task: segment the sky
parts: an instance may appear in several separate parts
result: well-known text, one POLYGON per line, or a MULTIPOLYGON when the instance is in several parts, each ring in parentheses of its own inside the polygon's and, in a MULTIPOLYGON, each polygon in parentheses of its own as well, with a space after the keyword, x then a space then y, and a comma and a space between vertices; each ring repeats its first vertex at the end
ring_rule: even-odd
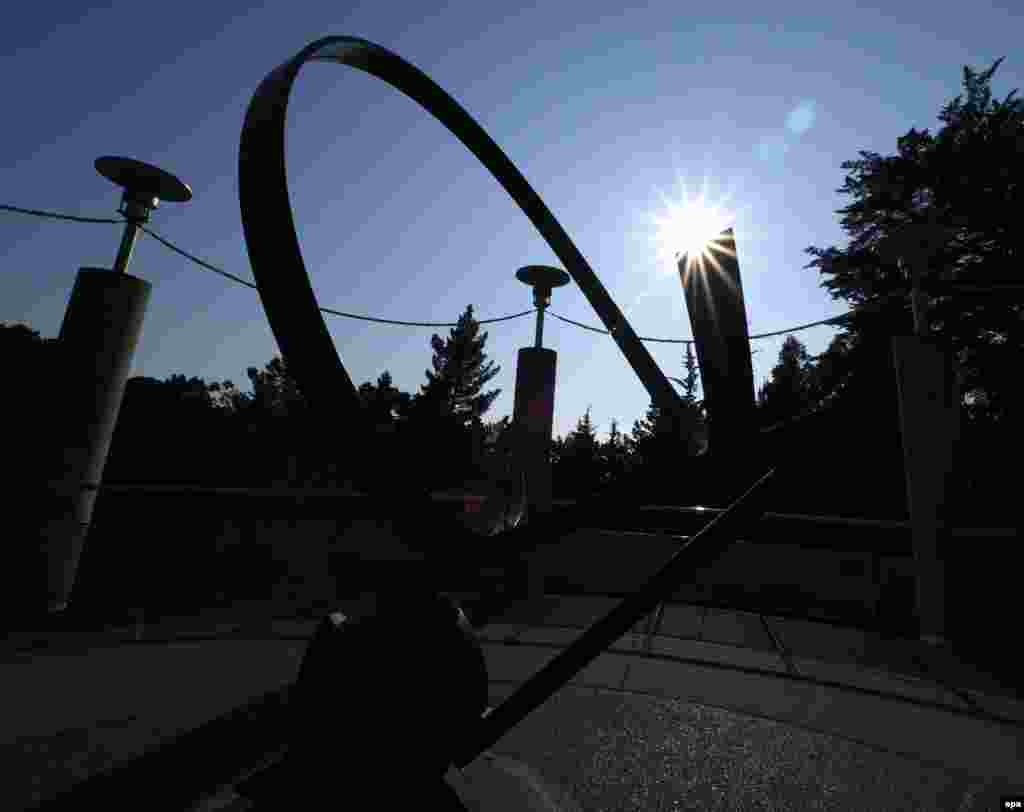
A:
MULTIPOLYGON (((311 2, 266 4, 228 0, 214 4, 44 3, 25 5, 0 28, 0 68, 6 77, 0 203, 95 217, 116 217, 121 191, 96 173, 92 162, 101 155, 122 155, 159 165, 192 186, 192 202, 160 204, 148 226, 185 250, 237 276, 252 280, 240 219, 237 173, 239 135, 247 106, 261 78, 317 38, 346 34, 376 42, 420 68, 459 102, 506 152, 564 227, 641 337, 692 338, 680 280, 654 225, 673 201, 700 193, 731 212, 751 334, 769 332, 838 315, 847 307, 829 297, 803 249, 847 244, 835 210, 844 205, 842 164, 864 149, 890 155, 910 127, 937 129, 939 108, 959 92, 963 64, 981 68, 1006 55, 992 83, 996 97, 1024 85, 1019 39, 1024 10, 1019 4, 863 3, 735 3, 701 12, 690 4, 649 2, 636 10, 605 2, 416 4, 383 0, 362 4, 311 2)), ((306 266, 321 306, 378 318, 453 323, 469 303, 480 320, 531 309, 531 292, 513 276, 521 265, 560 263, 529 221, 476 159, 424 110, 382 81, 349 67, 319 62, 302 68, 289 103, 286 156, 293 213, 306 266)), ((257 292, 201 268, 142 234, 128 271, 153 284, 132 374, 164 378, 176 373, 251 387, 244 371, 279 354, 257 292)), ((78 267, 112 267, 121 226, 63 222, 0 211, 0 321, 25 323, 47 337, 58 335, 78 267)), ((611 338, 547 317, 543 344, 558 351, 554 434, 566 435, 588 408, 601 436, 615 417, 625 431, 648 409, 648 394, 611 338)), ((338 351, 356 385, 389 370, 397 387, 413 393, 426 380, 433 329, 393 326, 324 315, 338 351)), ((501 369, 490 385, 502 390, 487 419, 512 412, 517 349, 534 344, 533 316, 486 326, 488 355, 501 369)), ((602 329, 582 291, 572 284, 554 291, 551 312, 602 329)), ((776 361, 783 337, 752 341, 755 380, 762 381, 776 361)), ((681 376, 684 344, 646 344, 666 375, 681 376)), ((824 350, 836 329, 820 326, 797 334, 813 354, 824 350)))

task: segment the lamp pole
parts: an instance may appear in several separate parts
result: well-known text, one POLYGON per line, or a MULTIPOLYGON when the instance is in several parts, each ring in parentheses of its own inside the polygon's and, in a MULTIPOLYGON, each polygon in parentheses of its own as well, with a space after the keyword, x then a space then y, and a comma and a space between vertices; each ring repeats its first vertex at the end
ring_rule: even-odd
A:
POLYGON ((123 188, 121 211, 127 220, 113 268, 81 268, 75 281, 57 342, 67 386, 66 416, 55 443, 51 479, 35 545, 45 553, 47 602, 49 612, 60 612, 68 605, 84 543, 91 526, 93 510, 151 290, 149 282, 126 273, 138 232, 161 199, 184 203, 193 197, 189 187, 170 173, 130 158, 107 156, 96 159, 95 168, 104 177, 123 188))
POLYGON ((533 288, 533 300, 537 311, 534 346, 520 349, 518 353, 513 420, 521 442, 519 452, 523 470, 526 474, 528 504, 532 513, 548 513, 551 509, 551 473, 548 452, 552 436, 557 353, 542 346, 544 310, 550 305, 552 289, 566 285, 572 279, 564 270, 547 266, 526 266, 515 272, 518 280, 533 288))

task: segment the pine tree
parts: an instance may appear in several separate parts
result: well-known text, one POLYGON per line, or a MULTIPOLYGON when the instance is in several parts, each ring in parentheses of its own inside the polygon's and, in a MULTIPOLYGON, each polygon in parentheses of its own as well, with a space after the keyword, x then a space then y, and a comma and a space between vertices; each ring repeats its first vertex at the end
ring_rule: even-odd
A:
POLYGON ((772 370, 770 380, 765 383, 758 392, 758 401, 764 423, 769 424, 795 417, 807 410, 811 404, 811 382, 812 360, 804 345, 792 335, 788 335, 784 341, 778 357, 778 362, 772 370))
POLYGON ((371 417, 379 425, 390 425, 406 413, 411 397, 408 393, 402 392, 393 386, 392 378, 389 371, 385 370, 378 378, 376 385, 366 382, 359 387, 359 394, 371 417))
POLYGON ((584 415, 578 420, 576 428, 570 435, 570 444, 576 449, 586 454, 591 453, 597 449, 598 445, 596 430, 591 420, 590 416, 591 406, 588 407, 584 415))
POLYGON ((482 392, 484 385, 497 375, 501 369, 488 360, 484 349, 489 333, 479 334, 479 323, 473 318, 473 305, 468 305, 466 310, 459 318, 457 326, 451 329, 449 337, 443 341, 437 334, 432 336, 431 343, 434 354, 432 361, 433 371, 426 370, 428 382, 421 387, 421 400, 439 415, 453 417, 458 425, 466 427, 480 420, 501 393, 501 389, 482 392))
POLYGON ((601 446, 602 482, 617 481, 629 467, 629 449, 625 437, 619 428, 618 419, 612 418, 610 426, 608 440, 601 446))
POLYGON ((570 433, 560 445, 558 463, 552 475, 559 484, 559 490, 564 493, 577 496, 592 492, 601 481, 600 448, 595 427, 590 418, 590 406, 577 423, 576 429, 570 433))
POLYGON ((480 324, 473 318, 473 306, 469 305, 445 340, 435 334, 431 340, 433 370, 426 370, 427 383, 421 386, 419 394, 398 406, 410 452, 420 460, 428 461, 431 471, 432 487, 449 486, 478 474, 479 461, 475 451, 483 427, 482 418, 502 390, 483 391, 485 384, 501 371, 488 359, 484 349, 489 334, 479 332, 480 324))
POLYGON ((631 451, 637 453, 642 460, 651 460, 662 452, 667 455, 677 455, 681 444, 684 454, 689 456, 699 453, 706 443, 705 415, 703 401, 697 398, 699 386, 699 369, 692 347, 689 343, 682 362, 685 375, 681 378, 669 378, 682 387, 683 423, 677 430, 667 414, 663 414, 660 408, 651 403, 644 418, 634 422, 630 440, 631 451))
POLYGON ((686 373, 681 382, 683 392, 682 399, 688 403, 693 404, 697 404, 697 392, 699 385, 699 380, 698 365, 692 349, 692 344, 687 344, 683 365, 686 373))

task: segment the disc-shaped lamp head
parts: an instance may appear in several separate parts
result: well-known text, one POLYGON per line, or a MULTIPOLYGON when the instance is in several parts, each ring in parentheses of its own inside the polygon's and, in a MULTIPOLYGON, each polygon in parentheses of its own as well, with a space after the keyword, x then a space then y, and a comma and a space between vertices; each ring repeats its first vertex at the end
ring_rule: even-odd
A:
POLYGON ((550 304, 550 299, 553 288, 566 285, 571 279, 568 273, 560 269, 548 266, 538 265, 521 267, 515 274, 518 280, 534 288, 534 304, 537 309, 537 313, 535 347, 539 349, 542 345, 543 329, 543 317, 544 311, 550 304))
POLYGON ((112 182, 124 188, 126 197, 130 197, 140 202, 151 200, 165 200, 173 202, 186 202, 192 199, 192 192, 189 186, 173 175, 155 166, 129 158, 113 156, 103 156, 95 160, 95 168, 99 173, 112 182))
POLYGON ((538 265, 521 267, 516 273, 516 277, 522 282, 534 288, 534 296, 535 304, 539 307, 545 307, 550 304, 551 291, 556 287, 564 286, 572 280, 569 274, 560 269, 548 266, 538 265))
POLYGON ((173 175, 155 166, 129 158, 114 156, 103 156, 95 160, 95 169, 103 176, 123 189, 120 212, 126 217, 125 229, 114 265, 115 272, 124 273, 127 269, 139 228, 148 221, 151 210, 157 207, 161 199, 176 202, 187 202, 193 197, 190 187, 173 175))

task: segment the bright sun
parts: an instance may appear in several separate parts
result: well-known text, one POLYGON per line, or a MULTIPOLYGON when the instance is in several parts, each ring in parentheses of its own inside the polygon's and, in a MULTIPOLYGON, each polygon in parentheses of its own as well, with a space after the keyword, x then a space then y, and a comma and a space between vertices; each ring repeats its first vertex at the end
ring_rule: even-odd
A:
POLYGON ((709 257, 709 251, 715 247, 715 241, 730 225, 730 215, 720 207, 709 203, 702 197, 691 201, 669 202, 665 212, 653 216, 657 230, 656 239, 659 245, 660 253, 671 256, 677 261, 685 254, 691 263, 709 257))
POLYGON ((680 177, 680 197, 672 201, 661 193, 664 208, 661 212, 652 214, 651 218, 656 230, 654 237, 660 266, 664 262, 674 269, 685 254, 687 267, 701 264, 706 260, 715 265, 714 252, 723 253, 726 249, 717 242, 723 231, 734 226, 735 214, 720 203, 709 201, 705 182, 705 189, 697 195, 689 196, 680 177))

